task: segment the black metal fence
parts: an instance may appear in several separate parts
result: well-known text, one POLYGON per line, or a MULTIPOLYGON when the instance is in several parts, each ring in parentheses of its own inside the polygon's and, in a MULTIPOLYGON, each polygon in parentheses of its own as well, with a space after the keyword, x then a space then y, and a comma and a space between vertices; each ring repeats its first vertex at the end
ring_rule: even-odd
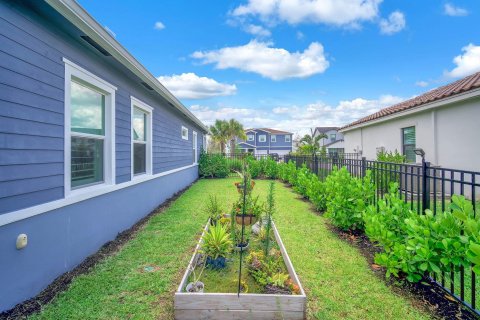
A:
MULTIPOLYGON (((475 215, 479 214, 480 198, 480 172, 453 169, 431 166, 429 162, 424 161, 420 164, 392 163, 367 160, 363 158, 332 156, 323 157, 311 156, 296 156, 288 155, 284 157, 284 162, 293 161, 298 168, 305 164, 311 171, 317 174, 320 180, 324 181, 334 168, 345 167, 353 176, 363 177, 369 169, 376 186, 374 201, 375 205, 388 191, 390 182, 398 183, 401 198, 410 205, 411 210, 421 213, 426 209, 431 209, 434 213, 447 211, 453 194, 462 195, 471 201, 475 215)), ((479 315, 478 302, 479 297, 477 293, 478 280, 472 269, 461 267, 459 271, 452 271, 447 274, 443 272, 438 274, 432 274, 431 278, 446 291, 474 311, 479 315)))

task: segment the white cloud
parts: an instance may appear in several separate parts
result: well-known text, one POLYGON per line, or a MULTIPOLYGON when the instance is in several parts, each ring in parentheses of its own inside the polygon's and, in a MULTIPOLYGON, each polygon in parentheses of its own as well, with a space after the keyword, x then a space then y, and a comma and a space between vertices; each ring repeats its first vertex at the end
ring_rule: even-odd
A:
POLYGON ((320 102, 309 104, 305 106, 284 106, 272 108, 271 110, 264 110, 256 108, 246 108, 224 107, 214 108, 206 106, 195 105, 190 108, 195 115, 206 124, 210 125, 217 119, 229 119, 233 117, 238 120, 246 127, 269 127, 288 131, 302 135, 309 132, 310 128, 318 126, 341 126, 347 124, 367 115, 375 112, 382 108, 393 105, 404 100, 399 97, 389 95, 385 95, 375 99, 370 99, 358 98, 351 100, 340 101, 337 105, 333 106, 320 102))
POLYGON ((391 35, 400 31, 404 29, 406 25, 405 16, 402 12, 399 11, 395 11, 389 15, 388 19, 381 19, 379 24, 380 28, 382 34, 391 35))
POLYGON ((444 14, 450 16, 455 16, 457 17, 462 16, 466 16, 469 14, 468 10, 465 9, 460 7, 454 6, 454 5, 450 3, 446 3, 444 6, 444 14))
POLYGON ((201 59, 204 64, 214 63, 218 69, 223 69, 234 68, 244 71, 258 73, 264 77, 276 80, 280 80, 288 78, 305 78, 315 74, 322 73, 328 68, 329 64, 324 54, 324 47, 319 43, 313 42, 302 52, 290 52, 282 48, 274 48, 272 42, 260 42, 256 40, 252 40, 246 45, 234 47, 227 47, 217 50, 203 52, 199 51, 193 53, 192 58, 201 59))
POLYGON ((166 28, 164 24, 162 22, 158 21, 154 24, 154 29, 158 30, 162 30, 166 28))
POLYGON ((338 26, 356 26, 363 21, 371 21, 377 17, 379 4, 384 0, 248 0, 247 4, 241 5, 233 10, 231 14, 236 17, 249 16, 258 16, 264 21, 271 23, 280 22, 286 22, 290 24, 309 23, 320 23, 338 26))
POLYGON ((199 76, 194 73, 183 73, 179 75, 165 76, 161 76, 156 78, 176 96, 181 99, 200 99, 209 98, 217 96, 224 96, 236 94, 237 89, 236 85, 220 83, 213 79, 199 76))
POLYGON ((271 34, 271 32, 267 29, 259 25, 249 24, 244 27, 244 30, 248 33, 258 37, 269 37, 271 34))
POLYGON ((480 71, 480 46, 476 46, 470 43, 470 44, 462 48, 463 53, 455 57, 453 61, 456 67, 450 71, 446 71, 445 75, 452 78, 464 77, 473 73, 480 71))
POLYGON ((426 87, 430 84, 426 81, 418 81, 414 84, 417 86, 422 87, 426 87))

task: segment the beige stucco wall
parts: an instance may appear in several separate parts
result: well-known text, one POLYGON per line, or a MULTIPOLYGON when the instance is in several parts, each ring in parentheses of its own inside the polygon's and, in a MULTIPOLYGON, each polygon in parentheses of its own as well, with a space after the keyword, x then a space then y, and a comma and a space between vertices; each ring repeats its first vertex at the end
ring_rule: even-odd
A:
MULTIPOLYGON (((355 152, 362 149, 362 155, 369 159, 375 159, 377 147, 384 147, 388 152, 396 149, 401 153, 402 145, 402 128, 416 126, 416 147, 425 149, 426 159, 432 163, 448 168, 480 171, 480 98, 476 98, 465 101, 397 118, 349 131, 344 132, 345 152, 355 152)), ((417 162, 422 161, 417 155, 417 162)))

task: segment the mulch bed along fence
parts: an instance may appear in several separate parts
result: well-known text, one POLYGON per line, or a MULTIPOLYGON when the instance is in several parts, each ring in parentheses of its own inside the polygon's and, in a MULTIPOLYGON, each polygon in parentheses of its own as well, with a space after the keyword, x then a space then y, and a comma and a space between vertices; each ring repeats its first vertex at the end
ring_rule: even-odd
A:
POLYGON ((81 263, 72 270, 61 275, 36 296, 30 299, 18 304, 12 309, 0 313, 0 320, 21 319, 25 319, 29 316, 37 312, 41 311, 42 307, 50 302, 60 293, 67 290, 75 277, 85 274, 91 271, 94 266, 108 257, 116 254, 125 244, 136 236, 143 228, 153 216, 162 213, 194 183, 181 190, 168 199, 146 216, 141 219, 130 228, 118 234, 115 239, 106 243, 95 253, 89 256, 81 263))

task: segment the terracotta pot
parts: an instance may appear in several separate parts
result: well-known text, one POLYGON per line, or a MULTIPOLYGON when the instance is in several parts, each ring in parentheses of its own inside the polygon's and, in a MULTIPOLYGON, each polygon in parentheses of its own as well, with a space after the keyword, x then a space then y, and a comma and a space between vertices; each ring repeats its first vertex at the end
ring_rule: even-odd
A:
POLYGON ((243 214, 239 214, 235 216, 237 224, 243 225, 242 224, 246 225, 250 225, 255 223, 257 221, 257 217, 255 215, 249 214, 241 215, 243 214))
MULTIPOLYGON (((237 187, 237 191, 240 193, 242 192, 243 186, 241 183, 242 182, 236 182, 235 185, 237 187)), ((251 189, 253 189, 255 185, 255 182, 253 181, 251 181, 251 189)))

